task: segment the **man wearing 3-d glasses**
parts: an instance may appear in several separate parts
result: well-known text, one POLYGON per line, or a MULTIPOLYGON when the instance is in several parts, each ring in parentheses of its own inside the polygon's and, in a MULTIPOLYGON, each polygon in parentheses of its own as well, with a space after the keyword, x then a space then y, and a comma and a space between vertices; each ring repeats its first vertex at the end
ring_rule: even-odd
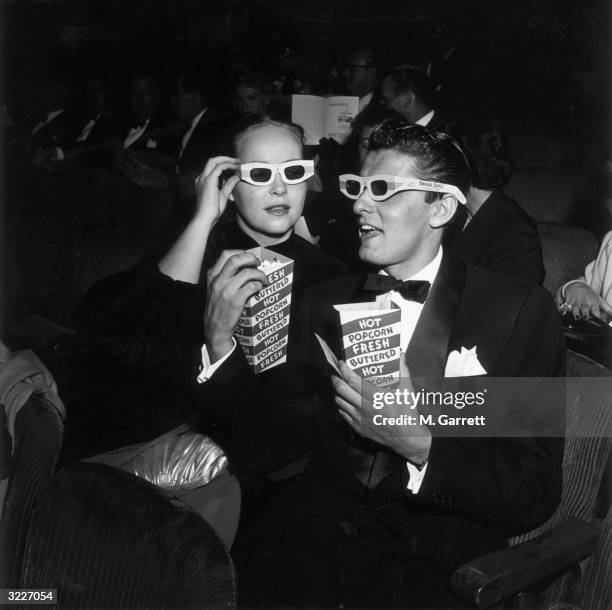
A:
MULTIPOLYGON (((565 374, 564 343, 552 298, 539 286, 468 266, 441 248, 442 233, 469 190, 469 172, 464 155, 450 136, 399 120, 388 120, 374 129, 360 176, 340 175, 339 184, 359 221, 360 258, 378 272, 363 276, 345 276, 308 288, 298 305, 294 352, 280 381, 264 384, 253 381, 240 349, 235 349, 199 389, 207 422, 213 421, 235 470, 244 474, 272 473, 289 461, 311 452, 306 471, 271 495, 259 520, 250 524, 234 547, 244 606, 459 607, 447 585, 454 570, 468 559, 506 546, 507 536, 530 530, 550 517, 560 499, 563 443, 563 402, 555 405, 551 434, 441 434, 433 419, 408 419, 421 409, 382 400, 385 388, 377 387, 350 368, 339 337, 337 304, 390 303, 401 311, 399 338, 401 379, 398 386, 418 394, 417 380, 480 379, 518 377, 541 378, 561 377, 565 374), (325 355, 315 333, 329 349, 325 355), (335 371, 329 365, 340 358, 335 371)), ((479 416, 512 418, 511 403, 473 392, 481 401, 479 416)), ((208 295, 207 310, 235 308, 236 323, 243 305, 228 295, 208 295)), ((532 403, 518 395, 515 413, 537 414, 540 403, 532 403)), ((213 332, 207 335, 207 352, 217 353, 213 332)))

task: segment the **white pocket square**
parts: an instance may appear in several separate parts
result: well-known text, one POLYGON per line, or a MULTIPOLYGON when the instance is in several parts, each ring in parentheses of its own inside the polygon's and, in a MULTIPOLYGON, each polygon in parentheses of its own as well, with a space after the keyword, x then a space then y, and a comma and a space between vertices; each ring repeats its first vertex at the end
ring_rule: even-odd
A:
POLYGON ((472 376, 486 374, 487 372, 479 361, 476 352, 476 345, 472 349, 461 347, 461 351, 455 350, 449 354, 445 369, 445 377, 449 377, 472 376))

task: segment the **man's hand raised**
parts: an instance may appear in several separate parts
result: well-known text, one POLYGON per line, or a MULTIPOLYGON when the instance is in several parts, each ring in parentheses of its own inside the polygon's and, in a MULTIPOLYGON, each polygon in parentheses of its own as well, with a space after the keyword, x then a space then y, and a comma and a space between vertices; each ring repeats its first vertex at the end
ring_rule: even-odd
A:
MULTIPOLYGON (((345 362, 339 361, 341 377, 333 375, 332 382, 335 392, 335 401, 339 408, 339 414, 358 434, 390 449, 414 464, 421 464, 428 459, 431 442, 431 433, 428 427, 418 423, 418 410, 396 400, 390 404, 385 404, 383 409, 378 410, 374 408, 374 393, 395 392, 391 389, 376 386, 360 377, 347 366, 345 362), (373 418, 377 414, 383 417, 395 418, 405 415, 414 416, 414 425, 376 425, 373 418)), ((408 369, 405 363, 405 354, 400 355, 400 388, 409 392, 413 389, 408 369)))
POLYGON ((265 287, 269 285, 266 274, 257 268, 261 261, 253 254, 242 250, 225 250, 217 261, 210 269, 207 274, 207 297, 204 318, 204 327, 207 349, 212 362, 215 362, 230 352, 233 347, 232 337, 240 316, 248 299, 265 287))

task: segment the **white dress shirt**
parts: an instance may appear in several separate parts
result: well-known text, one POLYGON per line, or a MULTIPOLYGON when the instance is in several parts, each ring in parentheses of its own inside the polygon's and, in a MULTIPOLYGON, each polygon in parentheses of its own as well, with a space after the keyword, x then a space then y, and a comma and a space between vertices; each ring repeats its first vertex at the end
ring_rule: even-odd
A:
POLYGON ((370 103, 373 98, 373 92, 370 92, 364 96, 360 98, 359 97, 358 106, 358 112, 360 112, 370 103))
POLYGON ((181 148, 179 154, 179 158, 181 158, 188 143, 195 129, 206 112, 207 108, 203 109, 198 115, 196 115, 192 121, 190 129, 186 133, 183 137, 181 143, 181 148))
POLYGON ((138 127, 131 128, 124 142, 123 148, 126 149, 128 148, 141 137, 149 125, 150 119, 147 119, 145 123, 138 127))
MULTIPOLYGON (((76 141, 79 142, 85 142, 88 138, 92 130, 96 123, 102 115, 101 113, 94 118, 89 120, 85 125, 82 131, 78 137, 76 141)), ((56 155, 57 159, 64 160, 65 156, 62 147, 55 147, 56 155)))
POLYGON ((435 110, 431 109, 433 110, 430 111, 415 122, 415 124, 417 124, 423 126, 427 126, 431 121, 435 113, 435 110))
POLYGON ((102 115, 100 112, 96 117, 89 120, 84 127, 77 139, 78 142, 85 142, 88 138, 93 128, 102 115))
MULTIPOLYGON (((414 301, 405 300, 396 290, 378 296, 375 301, 384 303, 392 302, 398 306, 401 311, 400 334, 400 349, 402 353, 406 351, 418 322, 424 304, 414 301)), ((438 272, 442 258, 442 248, 440 247, 437 254, 431 262, 414 275, 408 278, 396 278, 404 280, 420 280, 427 281, 432 284, 438 272)), ((407 488, 415 495, 419 490, 427 469, 427 464, 421 469, 408 462, 407 466, 410 477, 407 488)), ((383 271, 379 271, 383 275, 388 275, 383 271)))
POLYGON ((32 130, 31 135, 35 134, 46 125, 58 116, 64 112, 64 109, 60 109, 48 113, 47 117, 43 120, 38 123, 32 130))
MULTIPOLYGON (((400 352, 406 352, 422 311, 424 304, 404 299, 399 292, 392 291, 376 296, 376 302, 386 303, 391 302, 395 303, 401 310, 400 334, 400 352)), ((215 363, 211 363, 209 355, 205 344, 201 348, 202 362, 202 369, 197 379, 199 384, 209 380, 217 369, 230 357, 236 347, 236 341, 232 337, 233 347, 229 352, 215 363)), ((433 284, 439 270, 442 259, 442 247, 440 247, 434 259, 414 275, 408 278, 396 278, 405 281, 410 280, 421 281, 427 281, 433 284)), ((414 494, 418 493, 427 470, 427 464, 421 469, 407 461, 406 463, 410 477, 407 488, 414 494)), ((387 275, 382 269, 379 274, 387 275)))

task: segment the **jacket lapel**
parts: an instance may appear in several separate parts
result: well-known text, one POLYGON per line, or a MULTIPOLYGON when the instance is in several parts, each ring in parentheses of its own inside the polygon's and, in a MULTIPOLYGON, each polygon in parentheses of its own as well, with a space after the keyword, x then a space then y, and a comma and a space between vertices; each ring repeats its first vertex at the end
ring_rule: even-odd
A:
POLYGON ((449 252, 444 252, 440 268, 429 293, 413 335, 407 349, 406 360, 412 378, 440 378, 444 376, 450 334, 461 300, 465 285, 466 273, 466 265, 449 252))
MULTIPOLYGON (((453 255, 445 252, 436 278, 432 286, 406 353, 406 359, 412 378, 442 378, 444 374, 451 330, 460 304, 465 284, 466 272, 466 265, 453 255)), ((395 476, 400 477, 406 464, 402 458, 368 441, 352 437, 344 446, 343 452, 355 477, 368 489, 374 489, 384 481, 395 476)), ((363 281, 357 285, 350 302, 366 302, 375 300, 377 293, 362 290, 363 281)))

